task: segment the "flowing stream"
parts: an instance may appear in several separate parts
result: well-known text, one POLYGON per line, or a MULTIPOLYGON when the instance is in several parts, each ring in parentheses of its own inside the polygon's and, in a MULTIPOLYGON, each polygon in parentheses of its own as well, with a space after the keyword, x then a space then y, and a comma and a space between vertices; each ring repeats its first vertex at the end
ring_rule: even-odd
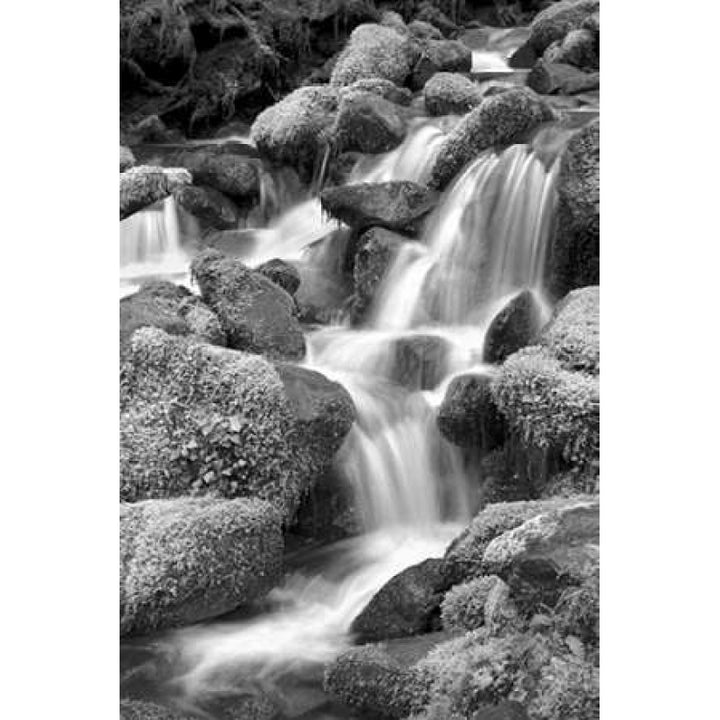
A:
MULTIPOLYGON (((165 663, 153 690, 175 705, 198 712, 204 698, 220 693, 273 692, 285 697, 286 717, 329 718, 352 717, 323 697, 318 687, 323 664, 351 645, 350 624, 381 586, 401 570, 426 558, 439 556, 476 509, 471 487, 477 484, 477 467, 438 434, 434 412, 452 378, 462 372, 493 373, 483 357, 484 337, 493 318, 517 292, 530 288, 546 318, 551 309, 543 291, 544 268, 554 209, 559 149, 570 133, 560 127, 531 143, 483 153, 458 176, 428 220, 422 238, 402 244, 377 295, 364 327, 352 327, 344 322, 308 333, 306 365, 342 383, 354 398, 358 417, 336 459, 338 473, 353 491, 364 533, 301 557, 259 614, 202 624, 127 644, 127 657, 151 650, 165 663), (416 342, 431 343, 439 349, 421 386, 402 380, 402 349, 416 342)), ((122 240, 123 279, 158 273, 178 279, 187 269, 188 255, 178 239, 178 211, 172 200, 124 220, 122 240)), ((244 259, 251 266, 270 258, 307 259, 309 250, 338 226, 322 216, 317 198, 309 198, 289 208, 256 233, 256 240, 244 259)), ((384 156, 360 159, 349 182, 406 179, 424 181, 443 137, 456 118, 418 121, 400 147, 384 156)), ((132 661, 126 679, 137 676, 138 663, 132 661)))

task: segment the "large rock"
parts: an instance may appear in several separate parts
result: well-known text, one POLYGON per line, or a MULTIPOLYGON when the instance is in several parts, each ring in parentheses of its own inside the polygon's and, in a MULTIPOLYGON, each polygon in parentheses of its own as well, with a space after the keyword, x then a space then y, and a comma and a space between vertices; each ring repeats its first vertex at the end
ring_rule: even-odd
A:
POLYGON ((438 72, 429 79, 424 87, 424 100, 426 109, 429 114, 435 116, 454 114, 465 114, 481 103, 483 99, 483 92, 477 84, 463 75, 457 73, 443 72, 438 72))
POLYGON ((543 58, 550 63, 563 63, 587 70, 599 70, 599 43, 598 34, 587 29, 577 29, 569 32, 562 41, 554 43, 546 49, 543 58))
POLYGON ((443 40, 444 38, 443 34, 438 27, 424 20, 420 20, 416 19, 407 24, 407 28, 414 37, 420 41, 433 40, 443 40))
POLYGON ((549 45, 556 41, 561 41, 572 31, 581 28, 584 21, 599 10, 599 0, 560 0, 539 13, 534 19, 530 27, 530 34, 527 42, 534 49, 538 56, 542 55, 549 45))
POLYGON ((120 220, 150 205, 171 195, 175 190, 191 183, 193 178, 187 170, 180 168, 165 168, 154 166, 137 166, 120 173, 120 220))
POLYGON ((253 204, 259 197, 260 191, 260 178, 257 163, 239 154, 225 151, 221 145, 214 149, 212 147, 190 152, 182 152, 178 158, 178 164, 187 169, 191 174, 195 184, 209 186, 222 193, 241 205, 253 204))
POLYGON ((560 171, 557 183, 558 202, 554 235, 551 240, 550 255, 548 262, 550 291, 558 298, 574 288, 599 284, 600 203, 599 188, 600 166, 600 123, 596 120, 588 124, 572 137, 562 155, 560 171))
POLYGON ((361 643, 403 637, 440 630, 440 606, 444 593, 449 589, 450 584, 444 572, 444 565, 442 559, 428 559, 401 572, 394 577, 381 588, 352 623, 351 631, 357 635, 357 641, 361 643))
POLYGON ((413 390, 428 390, 437 386, 442 380, 446 373, 447 358, 450 350, 447 340, 437 335, 421 334, 412 334, 395 340, 389 353, 393 359, 391 374, 391 379, 404 387, 413 390))
POLYGON ((332 130, 334 148, 338 152, 382 153, 391 150, 401 143, 406 131, 406 125, 395 104, 374 93, 360 90, 349 92, 343 92, 339 107, 336 122, 332 130))
POLYGON ((142 700, 123 699, 120 703, 120 720, 191 720, 190 716, 160 705, 142 700))
POLYGON ((490 391, 491 377, 484 375, 469 373, 454 378, 449 385, 437 414, 437 423, 440 433, 453 444, 468 448, 479 448, 486 452, 490 452, 504 442, 506 432, 504 420, 496 407, 490 391))
POLYGON ((585 72, 571 65, 558 62, 548 62, 544 60, 538 60, 528 75, 526 82, 528 86, 537 92, 544 95, 573 95, 598 90, 600 86, 600 77, 599 72, 585 72))
POLYGON ((281 573, 283 542, 279 515, 269 503, 256 500, 220 500, 209 498, 182 498, 173 500, 152 500, 120 507, 120 635, 145 633, 164 628, 196 622, 222 614, 260 598, 277 582, 281 573))
POLYGON ((130 338, 136 329, 143 327, 156 327, 172 335, 192 336, 198 340, 221 346, 226 346, 226 337, 218 319, 199 297, 195 296, 186 288, 167 281, 150 281, 141 286, 137 292, 120 299, 120 341, 121 353, 125 349, 130 338))
POLYGON ((305 352, 304 337, 294 313, 294 303, 292 297, 263 275, 248 268, 239 260, 227 257, 215 250, 206 250, 195 257, 191 265, 191 269, 204 301, 216 313, 227 336, 229 348, 264 354, 275 359, 301 359, 305 352))
POLYGON ((323 210, 335 218, 358 230, 363 230, 373 226, 412 233, 417 231, 425 218, 434 208, 438 201, 438 194, 422 185, 409 181, 402 180, 377 183, 362 183, 329 188, 322 191, 321 198, 323 210))
POLYGON ((510 355, 533 341, 539 329, 541 314, 539 306, 532 291, 525 290, 513 297, 508 303, 493 319, 487 331, 483 353, 483 360, 490 363, 501 363, 510 355))
POLYGON ((302 497, 331 464, 334 456, 354 420, 354 406, 344 388, 311 370, 275 368, 261 356, 227 350, 174 337, 152 327, 135 331, 121 367, 121 500, 132 502, 143 499, 208 494, 236 497, 252 496, 270 500, 281 511, 284 522, 290 524, 302 497))
POLYGON ((187 185, 175 191, 173 195, 180 206, 199 220, 203 227, 214 230, 225 230, 237 228, 240 220, 240 215, 237 207, 230 199, 212 187, 207 186, 187 185))
POLYGON ((349 85, 360 79, 379 77, 389 80, 400 86, 404 84, 414 65, 419 53, 417 43, 408 35, 402 34, 393 28, 377 24, 369 23, 356 27, 336 63, 329 83, 334 86, 342 86, 349 85))
POLYGON ((397 105, 406 106, 410 104, 412 100, 412 93, 408 88, 400 87, 391 81, 380 77, 372 77, 368 78, 361 78, 345 88, 341 92, 341 96, 347 93, 353 93, 357 91, 369 92, 397 105))
POLYGON ((300 274, 294 266, 287 262, 278 258, 274 258, 257 267, 257 271, 272 281, 290 295, 294 296, 298 289, 301 283, 300 274))
POLYGON ((548 104, 528 88, 519 87, 488 98, 468 114, 455 126, 441 146, 431 173, 431 186, 443 190, 461 169, 481 152, 489 147, 508 145, 523 141, 538 126, 553 119, 554 113, 548 104))
POLYGON ((469 631, 478 629, 485 625, 485 609, 492 590, 498 584, 505 584, 499 577, 491 575, 474 578, 464 583, 454 585, 444 596, 441 607, 441 617, 443 630, 469 631))
POLYGON ((460 41, 454 40, 428 40, 423 43, 421 55, 413 69, 409 85, 415 90, 421 90, 429 79, 437 72, 470 72, 472 64, 472 51, 460 41))

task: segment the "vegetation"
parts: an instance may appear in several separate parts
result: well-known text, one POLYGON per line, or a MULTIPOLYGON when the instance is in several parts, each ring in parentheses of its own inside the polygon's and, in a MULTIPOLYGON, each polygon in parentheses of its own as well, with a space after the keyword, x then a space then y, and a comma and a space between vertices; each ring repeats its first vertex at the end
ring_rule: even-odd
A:
POLYGON ((452 587, 445 596, 442 604, 441 613, 443 628, 448 630, 469 631, 478 629, 485 624, 485 606, 491 591, 496 584, 502 581, 497 576, 489 575, 475 578, 466 582, 452 587))

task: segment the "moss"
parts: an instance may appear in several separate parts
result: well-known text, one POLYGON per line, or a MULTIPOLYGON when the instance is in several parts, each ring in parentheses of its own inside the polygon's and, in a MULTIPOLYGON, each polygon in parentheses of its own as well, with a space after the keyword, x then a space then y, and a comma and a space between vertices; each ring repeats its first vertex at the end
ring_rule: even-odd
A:
POLYGON ((349 85, 360 79, 379 77, 389 80, 400 86, 404 84, 418 56, 418 48, 414 40, 390 27, 371 23, 360 25, 353 30, 344 49, 338 58, 332 73, 330 83, 335 86, 349 85))
POLYGON ((297 269, 291 264, 279 258, 274 258, 264 263, 257 268, 258 271, 293 297, 301 285, 301 278, 297 269))
POLYGON ((587 29, 577 29, 569 32, 561 42, 557 41, 547 48, 543 56, 544 61, 554 63, 563 63, 587 70, 599 70, 598 41, 597 33, 587 29))
POLYGON ((226 501, 209 498, 181 498, 173 500, 153 500, 120 507, 121 601, 121 635, 134 634, 194 622, 226 612, 262 596, 280 577, 283 543, 279 514, 268 503, 257 500, 226 501))
POLYGON ((423 91, 426 110, 431 115, 437 116, 451 114, 464 114, 476 107, 482 102, 483 94, 478 85, 463 75, 450 72, 436 72, 426 83, 423 91))
POLYGON ((555 606, 553 613, 555 627, 561 635, 569 635, 577 637, 589 648, 598 649, 600 637, 600 590, 599 575, 594 574, 577 587, 571 587, 564 590, 555 606))
POLYGON ((585 20, 599 10, 599 0, 560 0, 539 13, 534 19, 530 26, 530 34, 527 42, 534 50, 540 56, 550 44, 556 41, 562 41, 570 31, 580 28, 585 20))
POLYGON ((341 97, 348 93, 353 93, 356 91, 362 91, 374 94, 385 99, 392 103, 404 106, 409 105, 412 99, 412 94, 410 90, 404 87, 400 87, 393 82, 384 78, 378 77, 370 77, 358 80, 345 88, 341 89, 341 97))
POLYGON ((191 720, 189 716, 180 713, 163 706, 141 700, 122 699, 120 703, 120 720, 191 720))
POLYGON ((421 41, 428 40, 440 40, 444 39, 442 32, 434 25, 429 22, 422 20, 413 20, 407 26, 412 35, 421 41))
POLYGON ((496 575, 478 577, 464 583, 453 586, 444 597, 441 609, 441 615, 443 628, 448 630, 469 631, 478 629, 485 624, 485 605, 491 590, 497 583, 502 582, 496 575))
POLYGON ((164 168, 152 166, 137 166, 120 173, 120 220, 172 194, 177 189, 192 182, 192 176, 184 168, 164 168))
POLYGON ((528 88, 520 87, 487 98, 460 121, 449 134, 441 146, 431 173, 431 186, 440 189, 444 189, 461 169, 481 152, 490 147, 508 145, 523 141, 529 133, 541 124, 554 119, 554 113, 548 104, 528 88))

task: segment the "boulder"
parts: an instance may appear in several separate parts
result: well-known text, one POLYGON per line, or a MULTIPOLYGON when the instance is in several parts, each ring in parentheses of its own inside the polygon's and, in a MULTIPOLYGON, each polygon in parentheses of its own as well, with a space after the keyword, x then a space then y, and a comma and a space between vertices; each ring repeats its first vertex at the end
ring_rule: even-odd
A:
POLYGON ((533 292, 525 289, 513 297, 493 319, 487 331, 483 351, 483 361, 491 363, 501 363, 509 356, 521 348, 530 344, 537 335, 541 319, 541 312, 533 292))
POLYGON ((548 264, 549 289, 558 298, 575 288, 599 284, 599 245, 600 241, 599 194, 600 130, 599 119, 580 129, 570 140, 562 155, 557 185, 558 201, 554 233, 551 239, 548 264))
POLYGON ((193 259, 191 269, 204 301, 216 313, 227 336, 229 348, 264 354, 275 359, 301 359, 305 352, 304 337, 294 313, 294 301, 285 291, 259 272, 251 270, 239 260, 225 256, 217 250, 205 250, 193 259))
POLYGON ((437 423, 440 433, 450 442, 461 447, 482 449, 486 453, 498 447, 504 442, 506 432, 504 420, 497 410, 490 390, 491 380, 489 376, 472 373, 468 373, 454 378, 450 383, 437 413, 437 423))
POLYGON ((404 85, 418 57, 419 51, 417 44, 408 34, 404 34, 391 27, 367 22, 355 28, 351 34, 333 69, 330 81, 331 86, 344 86, 349 85, 360 79, 379 77, 389 80, 400 86, 404 85))
POLYGON ((155 166, 137 166, 120 173, 120 220, 154 203, 167 197, 182 186, 191 184, 193 178, 187 170, 180 168, 163 168, 155 166))
POLYGON ((395 576, 380 589, 352 623, 351 632, 355 634, 358 642, 363 643, 422 634, 440 629, 440 606, 445 592, 451 587, 443 571, 443 561, 439 559, 429 559, 404 570, 395 576))
POLYGON ((442 380, 446 373, 446 366, 449 350, 448 342, 440 336, 414 334, 396 339, 390 351, 393 362, 391 377, 395 382, 411 390, 428 390, 437 386, 442 380))
POLYGON ((393 149, 402 142, 406 131, 406 125, 395 104, 374 93, 360 90, 342 93, 335 124, 331 132, 335 151, 340 152, 382 153, 393 149))
POLYGON ((441 619, 443 629, 457 631, 472 631, 484 626, 485 622, 485 608, 492 589, 499 584, 505 584, 498 576, 488 575, 475 578, 463 583, 455 585, 445 594, 441 607, 441 619))
POLYGON ((167 281, 151 281, 142 285, 138 291, 120 300, 120 345, 122 353, 134 331, 141 327, 155 327, 173 335, 192 336, 198 340, 221 346, 226 346, 226 337, 218 319, 199 297, 195 296, 186 288, 167 281))
POLYGON ((391 81, 380 77, 361 78, 350 85, 345 89, 341 89, 341 96, 347 92, 352 93, 356 91, 368 92, 379 96, 392 103, 403 106, 409 105, 412 100, 412 92, 407 88, 398 86, 391 81))
POLYGON ((175 130, 170 130, 165 124, 157 115, 153 114, 144 118, 130 127, 128 131, 128 135, 132 144, 155 143, 164 143, 181 142, 183 139, 182 134, 175 130))
POLYGON ((337 88, 324 85, 301 87, 258 115, 251 128, 251 137, 259 151, 273 163, 290 165, 298 170, 305 179, 310 178, 316 165, 325 152, 338 107, 339 97, 337 88))
POLYGON ((426 187, 410 181, 403 180, 377 183, 361 183, 323 189, 321 193, 321 201, 323 210, 333 217, 360 231, 374 226, 378 226, 402 232, 414 233, 419 229, 426 216, 433 210, 438 201, 439 195, 426 187))
POLYGON ((540 59, 533 67, 526 80, 528 87, 543 95, 575 95, 598 90, 600 86, 600 77, 599 72, 586 72, 571 65, 557 62, 550 62, 540 59))
POLYGON ((266 277, 281 288, 290 295, 294 296, 301 283, 300 274, 294 266, 287 262, 278 258, 274 258, 264 263, 257 267, 257 271, 266 277))
POLYGON ((371 306, 374 299, 401 245, 409 239, 404 236, 381 227, 374 227, 366 231, 360 238, 358 242, 353 271, 354 286, 353 315, 357 321, 362 319, 371 306))
POLYGON ((493 146, 508 145, 523 141, 529 134, 543 123, 554 119, 554 113, 548 104, 528 88, 520 87, 486 98, 483 102, 464 117, 450 132, 441 146, 431 173, 431 188, 444 189, 462 168, 484 150, 493 146))
POLYGON ((191 173, 195 184, 208 186, 216 190, 242 205, 252 204, 259 199, 260 189, 260 179, 257 164, 243 155, 225 151, 222 145, 215 148, 210 147, 195 151, 181 153, 178 159, 178 164, 185 168, 191 173))
POLYGON ((443 40, 444 38, 443 33, 434 25, 427 21, 416 19, 407 24, 408 29, 413 36, 420 41, 435 40, 443 40))
POLYGON ((421 90, 432 76, 438 72, 470 72, 472 65, 472 51, 459 40, 428 40, 423 43, 421 55, 414 67, 410 79, 410 87, 414 90, 421 90))
POLYGON ((534 49, 538 56, 542 55, 551 44, 556 41, 562 41, 571 31, 581 28, 584 21, 599 11, 599 0, 562 0, 554 3, 536 15, 530 26, 530 34, 527 42, 534 49))
POLYGON ((402 17, 398 12, 392 11, 386 11, 381 14, 380 23, 383 26, 392 28, 402 35, 407 35, 409 31, 402 17))
POLYGON ((563 590, 553 610, 554 626, 558 632, 564 636, 573 636, 577 638, 587 647, 597 649, 599 645, 600 635, 599 619, 600 613, 600 594, 599 573, 594 573, 578 586, 572 586, 563 590))
POLYGON ((280 516, 269 503, 256 500, 221 500, 210 498, 180 498, 172 500, 152 500, 120 507, 120 635, 142 634, 165 628, 196 622, 222 614, 262 597, 280 579, 283 547, 280 516))
POLYGON ((538 56, 536 52, 531 46, 526 43, 522 43, 508 58, 507 63, 510 68, 519 69, 529 69, 533 67, 538 59, 538 56))
POLYGON ((261 356, 227 350, 174 337, 152 327, 135 331, 121 367, 121 500, 133 502, 143 499, 212 494, 231 498, 252 496, 270 500, 281 511, 284 522, 290 524, 302 496, 329 467, 354 419, 353 403, 342 387, 309 370, 276 369, 261 356))
POLYGON ((439 29, 445 37, 455 37, 461 28, 454 22, 438 7, 438 3, 434 3, 430 1, 424 0, 419 5, 415 14, 414 18, 419 21, 424 21, 431 24, 439 29))
POLYGON ((232 201, 220 192, 209 186, 186 185, 180 188, 174 192, 174 197, 180 206, 200 221, 202 227, 214 230, 225 230, 237 228, 240 220, 240 215, 237 207, 232 201))
POLYGON ((495 705, 487 706, 478 711, 472 716, 471 720, 530 720, 525 707, 520 703, 513 701, 503 701, 495 705))
POLYGON ((122 145, 120 145, 120 150, 119 167, 121 173, 129 169, 135 165, 136 161, 134 156, 130 148, 122 145))
POLYGON ((557 41, 548 47, 543 54, 543 59, 550 63, 562 63, 586 70, 599 70, 599 43, 597 33, 587 29, 577 29, 569 32, 561 42, 557 41))
POLYGON ((446 72, 438 72, 429 79, 425 85, 423 93, 426 111, 431 115, 438 116, 452 114, 465 114, 481 103, 483 99, 483 93, 479 86, 464 75, 446 72))
POLYGON ((142 700, 121 699, 120 704, 120 720, 191 720, 190 716, 160 705, 142 700))

